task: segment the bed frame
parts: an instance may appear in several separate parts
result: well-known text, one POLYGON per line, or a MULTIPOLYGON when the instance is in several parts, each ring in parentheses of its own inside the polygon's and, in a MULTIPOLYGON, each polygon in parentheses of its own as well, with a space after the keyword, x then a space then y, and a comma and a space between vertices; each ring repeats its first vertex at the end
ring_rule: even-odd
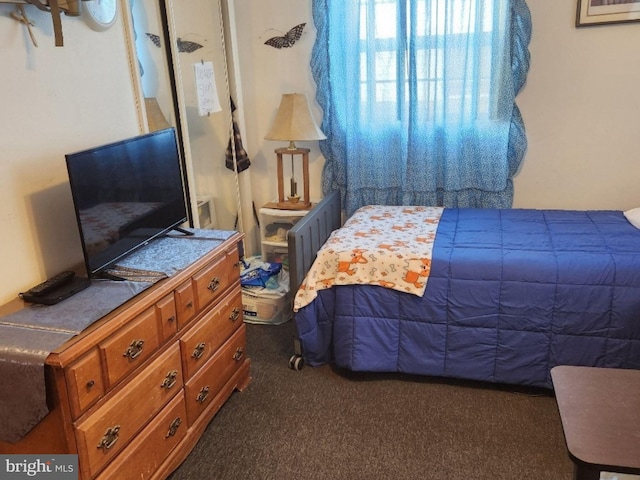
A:
MULTIPOLYGON (((290 288, 292 296, 294 296, 316 257, 317 252, 334 230, 342 226, 341 201, 340 192, 336 190, 326 196, 304 217, 288 231, 287 236, 289 264, 290 288)), ((289 367, 295 370, 300 370, 304 365, 301 348, 298 338, 297 333, 294 333, 294 354, 290 357, 289 367)))
POLYGON ((339 191, 333 191, 322 200, 304 217, 291 228, 287 234, 290 282, 292 293, 297 290, 316 257, 316 253, 333 231, 342 225, 341 216, 341 204, 339 191))

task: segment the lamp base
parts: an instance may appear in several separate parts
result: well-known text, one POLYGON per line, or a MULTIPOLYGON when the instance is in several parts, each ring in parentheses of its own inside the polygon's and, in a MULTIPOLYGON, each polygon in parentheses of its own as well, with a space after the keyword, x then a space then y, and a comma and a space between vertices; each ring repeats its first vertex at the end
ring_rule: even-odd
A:
POLYGON ((309 154, 310 150, 305 148, 298 148, 294 150, 290 150, 286 148, 275 149, 277 157, 278 196, 277 203, 273 202, 270 208, 289 210, 310 210, 311 204, 309 194, 309 154), (292 165, 291 192, 296 192, 296 194, 288 196, 285 195, 283 167, 283 155, 291 155, 293 163, 294 155, 302 155, 303 195, 297 195, 293 176, 293 164, 292 165))

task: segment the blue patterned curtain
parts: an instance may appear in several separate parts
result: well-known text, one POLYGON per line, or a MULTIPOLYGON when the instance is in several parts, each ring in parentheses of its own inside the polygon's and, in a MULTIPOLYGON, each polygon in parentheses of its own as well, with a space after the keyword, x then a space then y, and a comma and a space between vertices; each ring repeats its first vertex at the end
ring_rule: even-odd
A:
POLYGON ((438 205, 448 207, 511 207, 513 198, 512 178, 519 166, 527 147, 524 125, 514 99, 525 82, 529 66, 528 46, 531 34, 531 18, 525 0, 313 0, 313 15, 317 33, 311 61, 312 72, 317 85, 317 99, 324 112, 322 128, 328 138, 319 144, 326 161, 323 173, 323 192, 340 188, 347 215, 366 204, 407 205, 438 205))

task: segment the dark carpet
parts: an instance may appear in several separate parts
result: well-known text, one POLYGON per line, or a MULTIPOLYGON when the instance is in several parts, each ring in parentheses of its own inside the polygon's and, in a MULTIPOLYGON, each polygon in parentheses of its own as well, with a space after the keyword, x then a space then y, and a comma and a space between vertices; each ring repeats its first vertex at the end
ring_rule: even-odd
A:
POLYGON ((339 371, 327 366, 319 368, 306 367, 299 371, 290 370, 286 364, 293 350, 292 339, 293 328, 290 322, 283 325, 247 325, 252 382, 244 393, 235 392, 214 418, 192 453, 171 476, 171 480, 275 479, 328 480, 352 479, 523 480, 569 480, 572 475, 572 464, 568 457, 555 401, 550 392, 451 380, 394 374, 357 374, 339 371))

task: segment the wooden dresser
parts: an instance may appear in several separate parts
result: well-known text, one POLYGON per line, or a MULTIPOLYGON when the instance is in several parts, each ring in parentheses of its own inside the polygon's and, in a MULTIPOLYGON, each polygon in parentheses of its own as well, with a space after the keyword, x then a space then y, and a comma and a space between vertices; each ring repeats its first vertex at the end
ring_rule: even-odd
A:
POLYGON ((235 234, 218 247, 179 272, 149 288, 95 323, 51 353, 46 359, 45 374, 50 413, 17 444, 0 443, 0 452, 47 454, 64 453, 79 454, 79 479, 165 479, 188 455, 212 418, 235 389, 243 390, 250 380, 243 319, 239 273, 239 244, 243 235, 235 234))

